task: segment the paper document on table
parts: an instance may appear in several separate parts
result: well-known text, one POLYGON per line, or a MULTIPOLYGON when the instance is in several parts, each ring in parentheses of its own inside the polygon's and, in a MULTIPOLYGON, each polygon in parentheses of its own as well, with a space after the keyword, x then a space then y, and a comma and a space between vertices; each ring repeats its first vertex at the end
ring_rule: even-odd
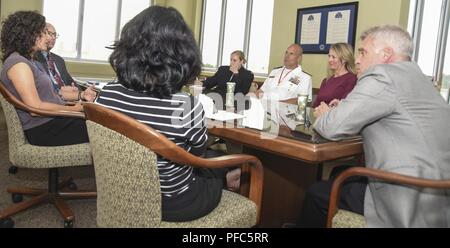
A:
POLYGON ((198 99, 202 105, 205 113, 205 117, 207 118, 211 118, 212 115, 217 111, 215 108, 215 106, 213 101, 211 98, 204 94, 200 94, 199 96, 198 94, 198 99))
POLYGON ((257 129, 262 130, 264 126, 264 121, 266 117, 266 112, 260 99, 255 98, 251 97, 253 98, 250 98, 250 107, 249 109, 244 111, 245 118, 244 119, 242 125, 248 127, 257 129))
POLYGON ((208 118, 220 121, 224 121, 233 120, 237 119, 244 118, 244 115, 242 115, 230 112, 220 110, 216 113, 213 114, 208 118))

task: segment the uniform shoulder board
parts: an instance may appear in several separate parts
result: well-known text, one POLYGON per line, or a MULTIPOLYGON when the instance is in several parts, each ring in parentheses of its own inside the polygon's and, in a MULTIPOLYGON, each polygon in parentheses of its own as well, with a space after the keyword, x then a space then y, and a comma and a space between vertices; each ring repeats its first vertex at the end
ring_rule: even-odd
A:
POLYGON ((277 66, 279 67, 274 67, 273 70, 276 69, 282 68, 284 66, 277 66))
POLYGON ((304 73, 312 77, 313 76, 309 73, 303 70, 302 70, 304 73))

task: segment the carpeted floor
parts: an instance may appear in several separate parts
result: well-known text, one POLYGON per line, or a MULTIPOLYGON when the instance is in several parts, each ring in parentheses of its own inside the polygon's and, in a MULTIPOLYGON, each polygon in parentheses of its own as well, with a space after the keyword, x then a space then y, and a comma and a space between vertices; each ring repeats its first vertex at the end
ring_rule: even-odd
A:
MULTIPOLYGON (((22 186, 43 188, 47 188, 47 182, 48 170, 35 170, 19 168, 18 174, 12 175, 8 174, 8 169, 11 165, 8 158, 8 139, 6 125, 3 113, 0 105, 0 209, 3 209, 13 204, 11 198, 10 194, 6 192, 6 188, 14 186, 22 186)), ((15 223, 15 227, 20 228, 34 228, 38 227, 59 228, 63 228, 63 220, 56 208, 53 205, 48 204, 41 205, 12 216, 15 223)), ((96 227, 96 199, 90 199, 88 200, 73 200, 67 201, 75 216, 74 227, 96 227)), ((95 189, 94 171, 92 166, 66 168, 60 170, 60 179, 69 176, 73 177, 79 189, 95 189)))

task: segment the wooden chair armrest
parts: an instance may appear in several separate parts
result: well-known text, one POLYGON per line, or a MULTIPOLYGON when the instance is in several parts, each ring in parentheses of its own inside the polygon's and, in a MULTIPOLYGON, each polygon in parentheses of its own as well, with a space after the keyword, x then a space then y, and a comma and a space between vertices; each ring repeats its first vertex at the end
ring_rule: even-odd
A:
POLYGON ((26 111, 32 113, 33 116, 39 116, 58 117, 65 117, 78 118, 85 119, 85 114, 82 112, 75 111, 55 110, 56 111, 50 110, 45 110, 29 107, 26 108, 28 109, 23 109, 26 111))
POLYGON ((250 184, 248 198, 257 204, 257 223, 259 223, 260 210, 261 206, 263 177, 263 170, 262 165, 259 159, 253 156, 244 154, 230 155, 207 159, 193 155, 166 138, 164 135, 150 127, 123 114, 92 103, 85 103, 83 106, 88 119, 115 131, 125 135, 140 144, 147 147, 152 151, 161 156, 167 158, 176 163, 190 165, 195 167, 214 168, 220 168, 243 165, 250 165, 249 174, 250 172, 250 184), (118 121, 108 121, 114 119, 118 121), (127 126, 122 124, 127 122, 127 126))
POLYGON ((329 205, 327 221, 327 227, 331 228, 332 220, 337 211, 338 204, 341 187, 344 181, 348 178, 354 176, 363 176, 375 178, 380 180, 419 187, 429 188, 444 189, 450 188, 450 180, 436 180, 426 179, 415 177, 375 169, 363 167, 353 167, 342 172, 333 182, 331 191, 329 205))
POLYGON ((85 115, 83 112, 71 111, 59 110, 55 111, 51 110, 44 110, 35 108, 27 105, 21 101, 19 100, 7 90, 5 86, 0 81, 0 92, 7 101, 17 108, 18 108, 27 112, 29 112, 34 116, 49 116, 54 117, 58 116, 65 117, 81 118, 85 119, 85 115))

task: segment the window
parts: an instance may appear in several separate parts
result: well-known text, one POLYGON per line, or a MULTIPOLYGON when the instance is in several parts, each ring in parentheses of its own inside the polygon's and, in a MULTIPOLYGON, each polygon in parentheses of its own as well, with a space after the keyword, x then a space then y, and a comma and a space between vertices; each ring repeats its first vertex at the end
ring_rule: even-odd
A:
POLYGON ((219 44, 221 20, 217 17, 221 15, 222 9, 221 11, 222 5, 221 1, 216 1, 210 0, 204 2, 204 13, 203 28, 202 37, 203 35, 202 43, 202 47, 203 61, 204 67, 209 68, 215 68, 217 67, 219 44))
POLYGON ((436 0, 432 1, 416 0, 411 0, 410 15, 408 29, 412 34, 415 44, 414 59, 426 75, 433 79, 434 83, 440 86, 441 95, 448 101, 449 91, 450 67, 450 44, 449 40, 450 6, 450 0, 436 0))
POLYGON ((427 28, 421 28, 421 32, 420 39, 418 54, 418 63, 421 68, 426 75, 433 75, 433 71, 434 59, 436 55, 436 46, 438 38, 439 24, 439 15, 435 14, 440 12, 442 4, 442 0, 435 0, 433 1, 428 1, 426 5, 423 6, 423 11, 422 26, 427 28))
POLYGON ((222 61, 220 65, 228 65, 230 62, 230 55, 233 51, 238 50, 244 50, 244 45, 245 25, 242 25, 245 23, 246 17, 247 1, 237 0, 227 0, 226 14, 225 23, 225 28, 224 37, 226 37, 223 41, 223 46, 222 61))
POLYGON ((119 37, 121 28, 132 18, 141 11, 151 5, 149 0, 135 0, 131 1, 117 0, 67 0, 63 1, 57 0, 45 0, 43 12, 46 17, 47 21, 53 24, 60 35, 52 51, 64 57, 80 60, 97 61, 107 61, 112 51, 106 47, 111 45, 119 37), (72 15, 67 13, 73 13, 72 15))
POLYGON ((449 103, 450 90, 449 92, 450 86, 450 37, 450 33, 447 34, 446 54, 445 56, 442 81, 441 90, 441 94, 449 103))
POLYGON ((273 10, 274 0, 205 0, 203 3, 203 16, 202 27, 201 48, 203 57, 204 69, 214 70, 221 65, 229 65, 230 53, 236 50, 242 50, 245 54, 247 58, 247 68, 251 70, 256 74, 267 74, 268 72, 272 24, 273 10))
POLYGON ((417 6, 416 7, 417 1, 413 0, 411 2, 410 0, 409 13, 408 23, 408 27, 407 29, 410 34, 413 34, 414 28, 414 22, 416 14, 416 10, 417 6))

